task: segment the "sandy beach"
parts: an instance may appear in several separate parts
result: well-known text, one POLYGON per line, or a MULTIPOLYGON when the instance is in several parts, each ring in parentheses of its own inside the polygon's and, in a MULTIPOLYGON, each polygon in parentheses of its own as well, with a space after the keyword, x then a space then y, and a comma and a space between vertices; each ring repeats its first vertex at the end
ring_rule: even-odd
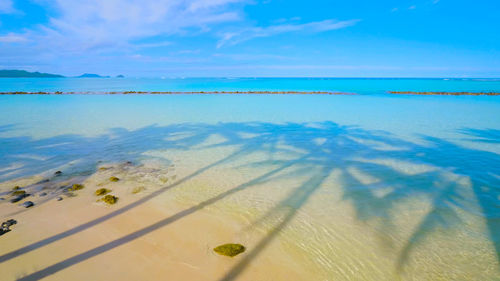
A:
MULTIPOLYGON (((266 154, 239 155, 237 147, 211 147, 222 140, 214 137, 188 151, 159 151, 150 155, 173 159, 168 164, 152 160, 138 163, 97 163, 94 171, 71 175, 53 175, 54 169, 36 176, 0 183, 3 198, 10 199, 8 192, 17 184, 32 195, 24 200, 32 200, 36 206, 27 209, 5 201, 0 202, 0 217, 4 220, 14 217, 18 222, 11 231, 1 236, 0 267, 4 280, 155 280, 165 278, 172 280, 291 280, 396 280, 410 278, 416 280, 447 280, 475 276, 491 276, 496 271, 495 258, 487 240, 472 238, 466 230, 455 231, 453 235, 464 236, 461 240, 449 239, 445 233, 433 235, 433 239, 412 250, 407 261, 401 264, 401 254, 422 217, 432 209, 430 203, 415 198, 399 206, 389 234, 385 220, 365 221, 357 220, 355 207, 342 199, 340 177, 344 172, 336 169, 322 177, 285 176, 296 171, 293 165, 270 168, 245 165, 267 160, 266 154), (247 251, 233 258, 217 255, 212 248, 225 243, 241 243, 247 247, 247 251), (113 205, 104 204, 93 192, 100 188, 107 188, 120 199, 113 205), (82 190, 63 191, 76 183, 85 185, 82 190), (430 249, 444 249, 435 257, 430 249), (457 263, 465 265, 459 269, 447 267, 457 263), (460 253, 463 248, 478 250, 460 253), (118 177, 118 182, 110 181, 110 177, 118 177), (298 190, 296 182, 305 183, 298 190)), ((367 184, 377 180, 354 168, 348 168, 348 172, 367 184)), ((406 169, 412 173, 421 173, 431 168, 410 165, 406 169)), ((275 161, 294 160, 288 154, 275 154, 275 161)), ((467 187, 466 179, 454 178, 458 182, 467 187)), ((460 212, 460 216, 467 218, 468 214, 460 212)))

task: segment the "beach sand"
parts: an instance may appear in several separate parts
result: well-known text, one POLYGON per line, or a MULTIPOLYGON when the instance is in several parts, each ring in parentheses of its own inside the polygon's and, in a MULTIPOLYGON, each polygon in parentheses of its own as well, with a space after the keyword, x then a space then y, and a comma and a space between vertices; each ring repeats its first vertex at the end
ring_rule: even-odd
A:
MULTIPOLYGON (((36 204, 29 210, 5 201, 0 203, 0 218, 4 221, 11 218, 18 220, 10 232, 0 236, 0 270, 3 280, 126 280, 398 280, 402 279, 423 280, 486 280, 498 271, 493 250, 487 239, 472 239, 468 230, 439 233, 412 250, 407 260, 401 267, 401 253, 421 219, 431 208, 430 204, 417 198, 393 209, 397 213, 389 226, 384 220, 363 221, 356 217, 356 210, 341 192, 339 177, 342 171, 335 169, 323 177, 303 176, 292 167, 268 167, 244 165, 266 160, 265 154, 235 155, 236 147, 214 148, 176 152, 168 151, 150 152, 150 158, 172 159, 169 163, 152 160, 135 163, 98 163, 95 171, 88 173, 54 176, 52 170, 35 176, 0 183, 2 197, 16 185, 24 186, 34 196, 26 198, 36 204), (211 249, 224 243, 241 243, 247 247, 247 251, 233 258, 218 255, 211 249), (120 199, 113 205, 105 205, 93 192, 100 188, 108 188, 120 199), (70 186, 75 183, 84 184, 84 189, 63 193, 60 186, 70 186), (120 178, 117 182, 109 181, 112 176, 120 178), (39 197, 40 192, 47 192, 47 196, 39 197), (48 182, 36 183, 48 178, 48 182)), ((285 160, 291 156, 275 155, 274 161, 285 160)), ((361 172, 350 169, 351 173, 363 178, 361 172)))

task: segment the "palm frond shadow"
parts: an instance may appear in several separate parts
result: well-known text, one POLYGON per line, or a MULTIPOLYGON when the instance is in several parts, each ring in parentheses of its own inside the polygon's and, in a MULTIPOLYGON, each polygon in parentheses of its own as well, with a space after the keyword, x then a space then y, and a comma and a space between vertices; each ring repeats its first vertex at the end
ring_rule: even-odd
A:
MULTIPOLYGON (((421 244, 435 231, 462 224, 456 210, 477 213, 486 222, 489 238, 494 246, 497 257, 500 261, 500 165, 500 156, 495 153, 463 147, 446 140, 422 135, 426 144, 422 145, 400 139, 386 132, 364 130, 356 127, 339 125, 332 122, 309 124, 288 123, 284 124, 254 123, 184 124, 165 126, 150 126, 136 130, 114 129, 108 134, 95 137, 65 136, 36 140, 25 137, 15 138, 0 138, 0 165, 13 168, 0 171, 0 178, 7 179, 13 177, 38 173, 59 167, 83 159, 74 169, 95 169, 95 164, 89 168, 89 164, 101 159, 141 161, 146 151, 171 149, 184 150, 223 147, 237 147, 235 152, 152 194, 100 218, 1 256, 0 262, 6 261, 82 231, 126 212, 162 193, 181 184, 214 167, 257 153, 266 154, 268 159, 243 165, 268 167, 269 172, 191 207, 145 228, 29 275, 21 280, 49 275, 79 262, 133 240, 227 197, 264 182, 269 182, 298 173, 309 179, 299 184, 283 201, 279 202, 263 216, 253 223, 255 225, 271 219, 276 222, 271 230, 224 276, 222 280, 234 280, 246 268, 295 216, 297 212, 322 185, 326 177, 335 170, 341 171, 342 199, 352 204, 360 221, 380 219, 382 226, 397 231, 397 227, 393 222, 393 208, 407 199, 418 196, 427 198, 432 206, 402 250, 397 263, 398 270, 402 270, 413 250, 421 244), (377 179, 377 183, 367 183, 354 176, 348 168, 354 168, 377 179), (433 168, 414 172, 405 171, 398 163, 409 163, 413 165, 426 165, 433 168), (445 172, 469 179, 469 187, 444 177, 445 172), (34 154, 48 157, 48 160, 22 160, 18 154, 34 154), (206 140, 215 135, 222 136, 223 141, 216 144, 205 145, 206 140), (469 188, 476 198, 467 198, 461 195, 463 188, 469 188), (177 135, 185 136, 181 138, 168 138, 177 135), (382 162, 389 158, 393 163, 382 162), (293 169, 290 175, 285 169, 293 169)), ((498 134, 489 130, 477 130, 465 129, 461 131, 474 141, 484 141, 495 144, 500 142, 498 134)))

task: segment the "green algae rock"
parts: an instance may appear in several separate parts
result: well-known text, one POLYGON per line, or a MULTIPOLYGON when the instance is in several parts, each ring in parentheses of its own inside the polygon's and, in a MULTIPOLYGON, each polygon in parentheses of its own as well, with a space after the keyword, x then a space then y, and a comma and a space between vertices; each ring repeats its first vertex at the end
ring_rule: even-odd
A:
POLYGON ((96 196, 100 196, 105 195, 110 192, 112 191, 110 190, 105 188, 101 188, 97 190, 96 189, 95 194, 96 196))
POLYGON ((118 182, 120 179, 116 177, 113 176, 108 179, 112 182, 118 182))
POLYGON ((118 197, 111 195, 107 195, 105 196, 104 196, 101 200, 108 204, 112 205, 114 204, 118 201, 118 197))
POLYGON ((73 184, 71 188, 68 190, 73 191, 80 190, 84 188, 84 185, 82 184, 73 184))
POLYGON ((232 257, 244 252, 245 251, 245 247, 243 245, 239 244, 232 244, 231 243, 227 244, 221 245, 215 248, 214 249, 215 252, 221 255, 232 257))
POLYGON ((26 193, 26 191, 17 189, 13 191, 12 191, 11 195, 14 196, 25 195, 26 193))
POLYGON ((146 187, 141 186, 140 187, 136 187, 132 190, 132 194, 136 194, 141 192, 146 189, 144 188, 146 187))
POLYGON ((19 186, 15 186, 15 188, 14 186, 12 190, 15 191, 20 189, 20 187, 19 186))

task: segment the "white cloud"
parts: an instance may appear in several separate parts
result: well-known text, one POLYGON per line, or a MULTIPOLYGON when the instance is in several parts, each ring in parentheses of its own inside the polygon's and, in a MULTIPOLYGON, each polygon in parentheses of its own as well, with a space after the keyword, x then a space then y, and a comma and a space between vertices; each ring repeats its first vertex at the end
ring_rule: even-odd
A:
POLYGON ((219 48, 225 45, 234 45, 254 38, 263 37, 267 37, 279 34, 293 32, 299 32, 299 31, 316 33, 340 29, 355 25, 360 20, 355 20, 339 21, 331 19, 326 20, 301 24, 288 24, 274 25, 266 27, 254 27, 232 32, 226 32, 221 34, 217 47, 219 48))
POLYGON ((8 33, 8 34, 1 36, 0 37, 0 42, 3 43, 15 43, 27 41, 27 40, 24 36, 17 34, 12 33, 8 33))
MULTIPOLYGON (((51 8, 56 16, 50 18, 48 23, 38 28, 27 31, 26 34, 41 48, 76 53, 94 49, 98 50, 129 46, 141 39, 153 37, 160 35, 170 35, 184 32, 190 29, 209 30, 210 25, 237 20, 241 17, 236 9, 231 9, 230 5, 243 0, 109 0, 105 1, 99 0, 43 0, 44 6, 51 8)), ((149 46, 159 45, 167 45, 162 42, 148 42, 149 46)), ((143 46, 148 47, 147 43, 143 46)))
POLYGON ((5 13, 3 14, 12 13, 16 11, 15 9, 14 9, 12 0, 0 0, 0 14, 5 13))

